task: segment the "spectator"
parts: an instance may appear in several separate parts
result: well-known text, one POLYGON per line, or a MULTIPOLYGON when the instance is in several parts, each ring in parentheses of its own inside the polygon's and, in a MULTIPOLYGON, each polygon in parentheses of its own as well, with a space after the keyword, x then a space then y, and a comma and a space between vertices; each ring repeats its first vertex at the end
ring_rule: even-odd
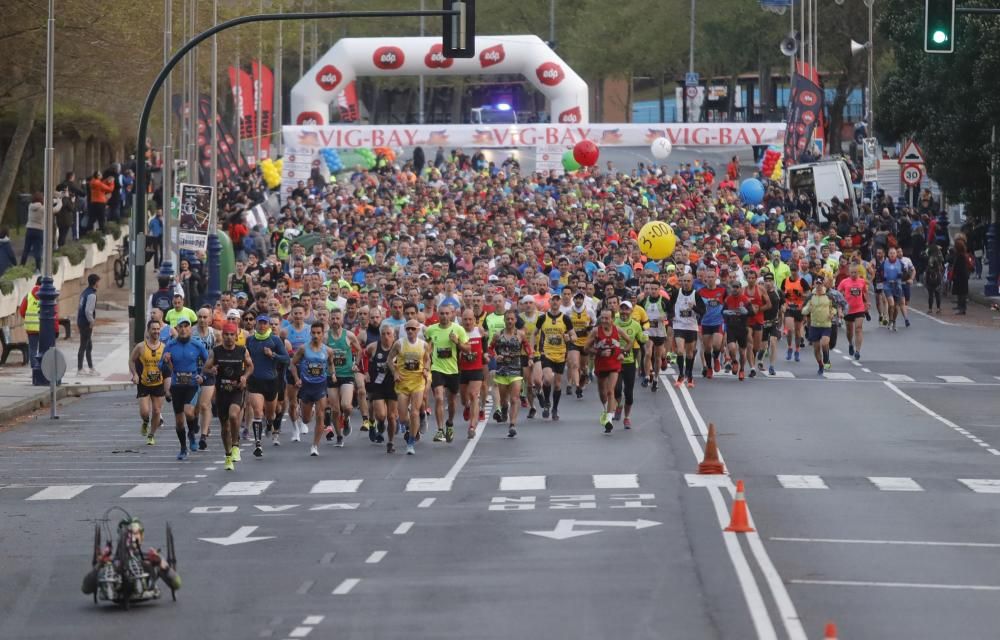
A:
POLYGON ((153 259, 154 268, 159 268, 162 258, 162 238, 164 225, 162 208, 158 208, 150 219, 147 226, 146 245, 146 255, 147 261, 151 256, 153 259))
MULTIPOLYGON (((29 358, 34 366, 35 359, 39 356, 40 308, 40 301, 38 297, 42 279, 40 275, 36 280, 35 285, 22 300, 18 309, 18 314, 23 320, 23 326, 28 337, 29 349, 29 358)), ((57 336, 59 331, 58 306, 56 305, 54 323, 54 335, 57 336)))
POLYGON ((0 227, 0 277, 11 267, 17 265, 17 260, 9 235, 9 231, 7 227, 0 227))
POLYGON ((965 315, 968 295, 968 284, 972 267, 972 257, 968 251, 964 238, 958 238, 954 244, 954 261, 952 265, 952 292, 957 298, 956 315, 965 315))
POLYGON ((78 365, 78 376, 88 375, 93 376, 100 375, 94 368, 92 355, 93 345, 92 335, 96 319, 97 285, 100 280, 99 275, 91 273, 88 277, 88 287, 84 289, 79 298, 78 311, 76 322, 80 338, 80 344, 77 355, 78 365), (85 356, 89 370, 85 375, 83 365, 85 356))
MULTIPOLYGON (((44 198, 43 193, 37 192, 33 195, 32 202, 29 206, 24 245, 20 264, 24 266, 29 256, 34 257, 36 270, 40 270, 42 262, 42 253, 44 238, 45 217, 44 198)), ((56 199, 53 206, 53 212, 58 213, 62 208, 62 199, 56 199)))
POLYGON ((95 171, 89 183, 90 194, 88 212, 88 223, 86 231, 90 231, 94 226, 103 232, 105 227, 108 200, 110 195, 114 189, 112 185, 102 179, 102 175, 100 171, 95 171))
POLYGON ((70 183, 64 183, 61 187, 58 199, 61 207, 55 215, 55 220, 58 231, 58 247, 64 246, 72 234, 73 227, 76 220, 77 202, 76 188, 71 190, 65 185, 70 183))

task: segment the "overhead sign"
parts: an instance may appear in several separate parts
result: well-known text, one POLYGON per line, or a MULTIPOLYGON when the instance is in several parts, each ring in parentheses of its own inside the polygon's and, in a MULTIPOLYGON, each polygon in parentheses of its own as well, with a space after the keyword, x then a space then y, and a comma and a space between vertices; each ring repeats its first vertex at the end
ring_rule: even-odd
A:
POLYGON ((700 75, 696 72, 686 72, 685 75, 685 87, 697 87, 700 82, 700 75))
POLYGON ((925 164, 925 159, 922 151, 916 143, 912 139, 907 141, 902 150, 899 160, 901 165, 910 164, 925 164))
POLYGON ((561 540, 598 533, 604 528, 613 527, 630 528, 636 530, 657 526, 661 522, 641 519, 630 521, 597 521, 566 519, 560 519, 553 530, 541 530, 525 531, 525 533, 556 540, 561 540), (578 527, 588 527, 588 530, 574 530, 578 527))
POLYGON ((901 166, 901 178, 904 184, 911 187, 915 187, 919 185, 923 177, 923 172, 922 165, 918 164, 906 164, 901 166))

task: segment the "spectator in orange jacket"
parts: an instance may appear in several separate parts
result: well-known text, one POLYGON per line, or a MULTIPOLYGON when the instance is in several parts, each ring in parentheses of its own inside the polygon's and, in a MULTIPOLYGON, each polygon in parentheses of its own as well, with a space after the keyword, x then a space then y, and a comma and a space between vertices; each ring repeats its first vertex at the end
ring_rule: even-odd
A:
POLYGON ((105 227, 107 204, 109 196, 114 191, 113 181, 109 180, 105 182, 100 171, 95 171, 89 183, 89 189, 90 195, 89 199, 88 212, 89 221, 87 231, 91 230, 95 226, 103 232, 105 227))

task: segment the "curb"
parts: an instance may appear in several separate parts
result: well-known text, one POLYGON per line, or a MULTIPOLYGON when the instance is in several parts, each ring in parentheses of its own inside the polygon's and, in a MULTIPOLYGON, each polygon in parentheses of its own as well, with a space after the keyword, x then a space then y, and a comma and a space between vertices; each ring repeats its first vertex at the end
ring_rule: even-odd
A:
MULTIPOLYGON (((45 407, 49 407, 50 391, 46 386, 43 390, 23 398, 13 404, 6 407, 0 408, 0 423, 6 423, 45 407)), ((61 386, 57 388, 57 399, 74 398, 93 393, 124 390, 132 386, 127 383, 103 383, 105 384, 61 386)))

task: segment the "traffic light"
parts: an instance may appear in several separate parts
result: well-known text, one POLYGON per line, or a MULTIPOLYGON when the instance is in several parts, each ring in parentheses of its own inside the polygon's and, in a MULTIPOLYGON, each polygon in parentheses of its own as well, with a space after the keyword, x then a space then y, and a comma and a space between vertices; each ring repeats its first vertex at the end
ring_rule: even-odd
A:
POLYGON ((443 0, 443 10, 456 10, 461 13, 456 16, 444 16, 442 28, 442 55, 446 58, 475 58, 475 0, 443 0))
POLYGON ((932 53, 952 53, 954 49, 954 32, 956 0, 925 0, 925 52, 932 53))

